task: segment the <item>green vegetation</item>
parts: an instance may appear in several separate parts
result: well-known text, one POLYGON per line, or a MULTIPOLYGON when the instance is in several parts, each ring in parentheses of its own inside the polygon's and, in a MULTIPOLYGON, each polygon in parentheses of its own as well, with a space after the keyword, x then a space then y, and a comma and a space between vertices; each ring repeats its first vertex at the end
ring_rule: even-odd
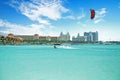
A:
POLYGON ((3 45, 9 44, 12 45, 17 44, 21 44, 22 42, 22 40, 18 37, 10 36, 6 36, 8 37, 1 36, 0 39, 0 44, 3 45))

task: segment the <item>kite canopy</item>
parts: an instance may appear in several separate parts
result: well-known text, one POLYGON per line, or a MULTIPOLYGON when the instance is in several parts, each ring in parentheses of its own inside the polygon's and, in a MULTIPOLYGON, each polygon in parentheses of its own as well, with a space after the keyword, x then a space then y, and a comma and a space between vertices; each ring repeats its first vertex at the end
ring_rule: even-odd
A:
POLYGON ((92 9, 90 10, 91 14, 91 19, 94 19, 95 15, 95 10, 92 9))

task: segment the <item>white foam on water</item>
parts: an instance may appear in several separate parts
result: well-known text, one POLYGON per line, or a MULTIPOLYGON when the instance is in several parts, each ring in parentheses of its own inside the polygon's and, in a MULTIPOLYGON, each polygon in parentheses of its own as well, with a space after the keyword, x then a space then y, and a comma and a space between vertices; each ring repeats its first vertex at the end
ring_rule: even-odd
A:
POLYGON ((77 49, 70 46, 62 45, 63 46, 58 46, 58 48, 67 49, 77 49))

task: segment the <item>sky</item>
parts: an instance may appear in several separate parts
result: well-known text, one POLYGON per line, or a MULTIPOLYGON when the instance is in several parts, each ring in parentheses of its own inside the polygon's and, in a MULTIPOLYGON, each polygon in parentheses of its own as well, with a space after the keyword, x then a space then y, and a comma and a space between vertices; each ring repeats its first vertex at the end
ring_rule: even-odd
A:
POLYGON ((71 36, 77 36, 78 33, 80 33, 80 36, 83 36, 84 32, 88 32, 91 31, 93 32, 98 31, 99 36, 99 40, 106 41, 110 40, 113 41, 120 41, 120 35, 119 37, 120 31, 120 1, 118 0, 0 0, 0 34, 4 35, 7 34, 12 33, 16 35, 30 35, 37 34, 47 36, 59 36, 60 32, 66 33, 69 32, 71 36), (90 17, 90 9, 94 9, 95 11, 95 18, 91 20, 90 17))

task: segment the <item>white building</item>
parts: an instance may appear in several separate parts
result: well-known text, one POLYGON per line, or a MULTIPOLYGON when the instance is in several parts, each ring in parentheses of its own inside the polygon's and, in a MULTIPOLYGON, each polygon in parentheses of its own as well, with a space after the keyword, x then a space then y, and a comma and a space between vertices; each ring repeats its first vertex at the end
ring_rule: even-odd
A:
POLYGON ((39 35, 38 34, 34 34, 33 39, 34 40, 39 40, 39 35))
POLYGON ((95 32, 84 32, 84 36, 88 37, 87 38, 87 42, 97 42, 98 40, 98 32, 97 31, 95 32))
POLYGON ((67 34, 63 34, 61 31, 59 39, 61 41, 70 41, 70 35, 68 31, 67 34))
MULTIPOLYGON (((59 36, 40 36, 37 34, 33 34, 35 35, 16 35, 16 37, 20 37, 24 40, 33 40, 46 41, 57 41, 59 38, 59 36)), ((10 35, 12 35, 11 33, 10 35)))
POLYGON ((85 36, 80 36, 79 33, 78 33, 77 37, 72 36, 74 37, 72 37, 72 41, 77 42, 83 42, 87 41, 87 37, 85 36))

